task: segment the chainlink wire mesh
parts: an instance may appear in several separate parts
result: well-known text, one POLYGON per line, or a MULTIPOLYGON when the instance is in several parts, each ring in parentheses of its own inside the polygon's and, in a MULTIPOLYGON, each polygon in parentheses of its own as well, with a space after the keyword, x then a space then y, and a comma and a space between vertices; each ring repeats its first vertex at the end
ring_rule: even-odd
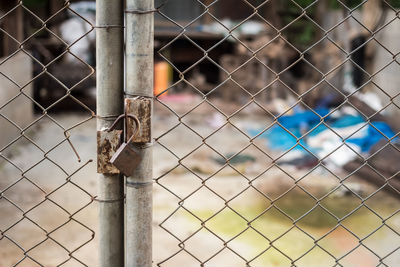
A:
MULTIPOLYGON (((154 264, 158 266, 396 266, 399 259, 398 170, 395 159, 398 154, 396 116, 384 119, 398 111, 398 93, 385 72, 398 73, 398 49, 393 41, 383 38, 384 32, 395 35, 399 17, 397 1, 378 1, 385 11, 374 16, 371 23, 363 18, 362 11, 371 1, 229 1, 169 0, 156 13, 156 84, 162 63, 167 63, 172 83, 156 94, 154 121, 155 132, 154 245, 154 264), (358 151, 349 140, 367 129, 381 135, 379 145, 367 153, 358 151), (309 148, 313 133, 321 127, 340 142, 321 152, 309 148), (306 125, 296 132, 285 123, 286 116, 306 111, 319 121, 310 128, 306 125), (330 124, 330 117, 340 117, 350 113, 364 119, 346 133, 330 124), (375 69, 357 59, 357 51, 375 46, 373 54, 382 59, 375 69), (334 95, 336 100, 327 113, 322 113, 317 104, 319 95, 334 95), (360 102, 365 90, 380 95, 382 105, 376 106, 372 101, 360 102), (374 122, 386 120, 395 133, 390 136, 374 122), (271 139, 269 132, 280 128, 280 138, 271 139), (283 143, 279 150, 271 149, 266 140, 273 143, 283 143), (362 37, 357 45, 349 44, 360 32, 362 37), (344 166, 339 164, 350 155, 353 160, 344 166)), ((71 7, 72 1, 10 1, 1 4, 0 24, 2 56, 0 67, 2 93, 0 111, 2 132, 0 198, 1 220, 0 254, 2 266, 97 266, 93 243, 96 214, 92 205, 95 171, 90 160, 93 156, 95 130, 90 92, 94 64, 89 51, 79 45, 90 39, 94 26, 93 18, 71 7), (63 34, 60 25, 67 21, 63 29, 71 29, 80 35, 63 34), (81 112, 65 115, 56 112, 65 109, 81 112), (31 106, 36 112, 30 115, 31 106)))
POLYGON ((27 1, 3 1, 0 5, 0 46, 1 50, 0 71, 0 128, 0 266, 96 266, 97 251, 93 243, 96 212, 92 204, 94 199, 95 171, 92 161, 95 153, 93 97, 90 97, 90 88, 94 83, 94 65, 86 44, 93 38, 94 18, 90 13, 78 8, 71 8, 74 1, 27 1))
POLYGON ((396 266, 400 260, 398 162, 398 130, 395 117, 399 110, 398 86, 391 78, 399 75, 399 47, 396 37, 399 20, 399 1, 341 1, 249 0, 177 1, 171 0, 163 4, 155 16, 156 57, 155 82, 154 225, 154 263, 158 266, 396 266), (354 140, 365 135, 365 130, 376 133, 380 142, 367 152, 354 146, 354 140), (358 122, 340 126, 332 122, 345 117, 358 118, 358 122), (172 82, 163 89, 161 74, 166 72, 172 82), (378 124, 383 121, 390 125, 391 131, 384 131, 378 124), (370 91, 375 98, 364 98, 370 91), (315 139, 322 131, 324 138, 315 139), (375 64, 367 63, 372 57, 375 64))

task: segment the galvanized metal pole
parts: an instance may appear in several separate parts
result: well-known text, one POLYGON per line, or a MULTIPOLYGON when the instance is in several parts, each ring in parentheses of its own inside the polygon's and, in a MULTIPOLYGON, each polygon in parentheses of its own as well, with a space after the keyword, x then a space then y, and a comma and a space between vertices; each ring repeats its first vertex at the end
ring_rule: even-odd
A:
MULTIPOLYGON (((123 113, 124 107, 123 92, 124 80, 123 76, 124 62, 123 48, 124 40, 124 14, 123 12, 124 0, 96 0, 96 19, 97 23, 96 34, 97 87, 97 116, 98 114, 97 126, 98 130, 108 128, 113 122, 116 116, 123 113)), ((99 174, 98 191, 99 215, 99 267, 124 267, 124 181, 121 175, 115 174, 99 174)))
MULTIPOLYGON (((150 267, 152 264, 152 148, 151 143, 137 147, 142 160, 140 165, 131 177, 127 177, 126 184, 126 267, 150 267)), ((153 99, 153 65, 154 5, 154 0, 127 0, 126 10, 126 93, 128 97, 134 97, 139 96, 153 99)))

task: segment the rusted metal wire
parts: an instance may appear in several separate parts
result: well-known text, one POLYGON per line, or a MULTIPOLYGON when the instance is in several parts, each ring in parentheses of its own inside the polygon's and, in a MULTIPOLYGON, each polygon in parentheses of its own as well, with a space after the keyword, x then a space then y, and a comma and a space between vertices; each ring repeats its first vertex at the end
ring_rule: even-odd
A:
POLYGON ((160 11, 168 2, 168 0, 166 0, 157 7, 153 9, 145 10, 141 10, 137 9, 133 10, 127 9, 126 8, 125 13, 136 14, 148 14, 153 13, 160 12, 160 11))
MULTIPOLYGON (((0 16, 0 23, 10 20, 15 12, 21 12, 28 19, 39 25, 31 31, 25 30, 26 34, 23 39, 18 39, 1 26, 0 33, 4 39, 8 39, 16 44, 15 51, 6 52, 0 62, 0 68, 20 54, 24 55, 38 70, 31 79, 31 73, 23 73, 27 76, 18 79, 12 74, 0 72, 1 78, 12 84, 17 88, 11 97, 1 100, 0 109, 0 118, 5 120, 18 131, 12 140, 0 148, 1 174, 0 200, 1 204, 0 209, 0 250, 6 252, 1 257, 0 261, 8 266, 16 266, 21 264, 45 266, 51 265, 58 266, 66 264, 73 264, 79 266, 93 266, 78 253, 94 239, 95 233, 93 229, 94 225, 82 219, 81 214, 86 212, 95 199, 92 194, 90 188, 83 186, 78 173, 92 165, 92 160, 79 155, 80 148, 74 145, 74 132, 78 127, 87 125, 95 116, 95 112, 90 109, 81 99, 73 94, 79 85, 92 77, 95 72, 93 67, 73 53, 70 48, 90 34, 95 26, 88 20, 70 8, 70 1, 64 1, 57 10, 44 18, 35 11, 23 1, 10 1, 9 6, 14 2, 16 3, 0 16), (72 43, 66 43, 50 26, 55 19, 69 11, 90 29, 72 43), (49 70, 67 54, 75 57, 75 62, 83 66, 87 72, 78 83, 67 85, 60 80, 49 70), (46 107, 30 94, 28 88, 46 76, 62 89, 62 96, 46 107), (42 35, 47 35, 64 47, 63 51, 45 63, 33 55, 31 43, 40 39, 42 35), (58 115, 52 114, 56 105, 66 100, 70 101, 78 106, 77 110, 85 112, 87 119, 81 116, 79 121, 69 126, 64 126, 58 115), (24 126, 20 126, 20 120, 11 117, 5 110, 11 107, 16 111, 24 107, 14 101, 22 97, 39 111, 33 117, 33 121, 24 126), (49 147, 42 144, 37 136, 32 136, 31 131, 43 133, 51 130, 46 128, 39 131, 40 123, 47 120, 64 135, 62 140, 47 140, 56 142, 49 147), (24 146, 34 147, 39 152, 41 157, 21 165, 8 152, 18 152, 21 140, 25 142, 24 146), (83 195, 82 199, 72 211, 63 200, 57 199, 68 188, 73 189, 83 195), (54 159, 54 153, 67 143, 73 150, 64 149, 63 154, 65 158, 77 157, 80 163, 73 169, 62 162, 54 159), (43 258, 43 254, 37 253, 49 244, 66 254, 62 257, 54 258, 50 264, 48 258, 43 258), (79 230, 68 230, 70 235, 75 235, 83 237, 73 243, 57 237, 58 233, 65 231, 72 224, 79 226, 79 230), (49 168, 61 173, 65 176, 63 182, 54 187, 50 186, 50 182, 54 177, 50 177, 49 168), (10 224, 4 224, 11 218, 16 218, 14 213, 4 210, 4 202, 13 207, 21 215, 10 224), (38 170, 49 183, 44 184, 31 176, 31 170, 38 170), (66 218, 56 225, 50 226, 45 221, 59 216, 60 212, 66 218), (8 169, 10 173, 18 173, 19 177, 11 181, 3 168, 8 169), (40 213, 39 217, 32 215, 50 204, 54 208, 40 213), (25 182, 33 187, 32 191, 20 188, 25 182), (40 233, 40 238, 32 239, 31 235, 33 231, 40 233), (15 231, 23 232, 24 237, 15 238, 15 231), (32 224, 31 228, 23 229, 26 222, 32 224), (20 190, 16 193, 22 197, 15 198, 14 190, 20 190), (30 198, 29 207, 23 204, 30 198), (43 164, 48 164, 48 168, 43 168, 43 164)), ((0 139, 6 140, 2 132, 0 139)), ((16 24, 20 24, 24 22, 19 20, 16 24)), ((75 194, 71 191, 71 196, 75 194)))
MULTIPOLYGON (((202 1, 196 0, 191 1, 200 7, 200 14, 194 16, 188 21, 174 21, 164 10, 167 6, 180 9, 176 0, 162 2, 157 8, 125 10, 126 16, 145 15, 161 16, 174 29, 170 39, 164 42, 158 50, 158 56, 169 64, 175 74, 175 82, 154 97, 154 101, 177 121, 155 136, 154 145, 166 151, 171 158, 171 166, 156 175, 152 181, 128 179, 125 184, 129 192, 143 191, 150 192, 152 186, 175 198, 177 203, 166 203, 172 207, 157 225, 175 241, 175 247, 167 246, 168 251, 161 257, 154 255, 156 266, 171 266, 175 259, 184 255, 200 266, 214 266, 213 261, 226 251, 236 258, 245 266, 261 266, 258 261, 269 253, 276 253, 283 263, 279 266, 307 266, 300 262, 315 251, 320 249, 331 262, 330 266, 347 266, 344 260, 359 249, 376 258, 375 266, 395 266, 387 260, 399 254, 399 225, 390 222, 397 219, 400 211, 397 205, 388 214, 382 215, 381 211, 368 203, 389 188, 397 198, 400 194, 399 190, 391 184, 398 179, 399 171, 386 175, 370 162, 387 148, 399 153, 399 147, 395 144, 399 134, 398 129, 392 137, 387 136, 373 124, 374 117, 382 115, 389 107, 400 108, 398 104, 399 92, 390 94, 385 87, 375 81, 391 65, 399 65, 399 51, 394 51, 378 38, 379 34, 399 19, 399 10, 392 6, 393 1, 382 0, 381 4, 393 15, 385 20, 383 15, 375 27, 368 28, 356 13, 368 0, 363 0, 351 8, 348 1, 334 1, 343 11, 343 17, 328 28, 322 27, 310 13, 323 0, 307 1, 286 0, 299 12, 283 25, 278 25, 261 15, 261 9, 276 1, 269 0, 261 1, 244 0, 238 1, 252 11, 245 18, 233 26, 227 26, 222 18, 212 11, 225 0, 202 1), (332 35, 339 28, 349 29, 349 20, 358 23, 367 36, 361 47, 373 42, 392 57, 373 73, 367 71, 352 58, 359 48, 352 50, 336 40, 332 35), (317 155, 301 142, 321 125, 340 139, 341 144, 322 157, 317 155), (325 121, 346 105, 364 118, 363 126, 344 137, 325 121), (258 48, 252 48, 235 33, 252 18, 262 22, 276 34, 258 48), (279 121, 299 105, 312 112, 320 121, 317 125, 298 136, 279 121), (347 141, 361 132, 364 127, 370 127, 385 137, 385 144, 366 156, 348 145, 347 141), (234 76, 254 61, 271 74, 272 79, 255 93, 237 80, 234 76), (187 84, 201 99, 188 109, 182 114, 161 97, 180 84, 187 84), (343 100, 322 117, 305 99, 325 83, 343 100), (295 145, 276 156, 257 141, 275 125, 296 140, 295 145), (203 134, 186 120, 202 105, 207 105, 224 119, 223 123, 207 134, 203 134), (267 124, 253 136, 234 123, 239 113, 253 105, 271 119, 271 123, 267 124), (247 56, 245 60, 231 70, 226 69, 211 54, 227 40, 245 49, 247 56), (280 69, 275 69, 258 54, 280 40, 298 56, 295 60, 280 69), (225 77, 207 92, 193 84, 189 73, 203 62, 207 61, 225 77), (281 78, 298 63, 302 63, 320 77, 302 93, 294 89, 281 78), (296 100, 278 114, 271 112, 258 97, 271 90, 278 81, 296 100), (224 31, 219 40, 205 49, 191 34, 192 29, 198 26, 197 22, 206 15, 224 31), (213 95, 222 91, 229 81, 248 97, 233 113, 229 114, 213 101, 213 95), (368 84, 373 86, 389 100, 379 108, 366 115, 352 99, 368 84), (348 92, 334 84, 328 78, 349 65, 362 69, 364 76, 363 84, 348 92), (320 32, 320 37, 302 49, 291 42, 285 33, 302 20, 312 23, 315 30, 320 32), (329 42, 343 57, 332 69, 324 70, 306 56, 324 42, 329 42), (246 145, 240 145, 232 155, 227 155, 209 141, 226 127, 230 127, 246 139, 246 145), (225 162, 217 169, 208 174, 204 174, 188 165, 185 161, 205 147, 225 162), (360 163, 345 175, 338 175, 325 161, 343 146, 360 159, 360 163), (233 160, 250 148, 254 148, 268 160, 257 175, 249 175, 235 165, 233 160), (186 204, 201 190, 207 190, 224 205, 203 218, 186 204), (316 160, 317 164, 296 175, 285 168, 280 162, 294 151, 298 146, 316 160), (200 52, 201 56, 182 68, 167 55, 170 48, 179 40, 184 40, 200 52), (368 195, 361 194, 347 184, 353 176, 359 174, 363 168, 371 169, 382 182, 368 195), (211 183, 225 169, 231 169, 246 184, 226 198, 211 183), (287 178, 292 184, 276 196, 271 196, 258 187, 257 183, 273 169, 279 170, 283 179, 287 178), (326 200, 341 188, 359 202, 343 216, 338 216, 324 204, 326 200), (242 198, 250 190, 256 191, 269 205, 250 218, 235 207, 234 203, 242 198), (245 226, 229 238, 209 224, 227 210, 243 221, 245 226), (320 209, 334 220, 334 225, 315 237, 302 223, 302 219, 320 209), (326 192, 317 195, 302 184, 314 171, 322 169, 335 180, 335 185, 326 192), (271 237, 255 225, 261 218, 273 211, 291 223, 284 231, 271 237), (171 144, 164 138, 173 135, 177 127, 184 127, 201 141, 182 155, 175 150, 177 143, 171 144), (296 189, 313 202, 310 208, 295 217, 280 207, 279 201, 287 200, 296 189), (379 223, 364 235, 360 235, 345 222, 362 209, 373 215, 379 223), (307 237, 313 245, 294 256, 278 243, 288 237, 294 230, 307 237), (354 246, 342 248, 346 251, 338 256, 322 243, 340 229, 355 240, 354 246), (166 179, 181 167, 192 178, 191 182, 198 184, 188 194, 180 195, 178 187, 168 185, 166 179), (264 247, 249 257, 232 244, 250 231, 263 241, 264 247), (368 243, 370 237, 376 235, 381 229, 390 229, 393 242, 385 253, 380 253, 368 243), (185 237, 180 236, 177 228, 167 226, 180 211, 186 212, 194 226, 185 237), (199 244, 189 246, 204 231, 222 244, 210 254, 202 255, 199 244)), ((21 82, 12 75, 0 69, 0 77, 17 88, 12 96, 0 101, 0 118, 16 129, 17 133, 0 150, 0 173, 3 165, 19 174, 17 178, 4 182, 0 181, 0 203, 6 203, 20 215, 15 217, 0 208, 0 254, 7 244, 17 250, 11 265, 34 264, 41 266, 69 264, 81 266, 93 266, 93 262, 82 260, 80 251, 94 239, 94 226, 80 216, 95 202, 104 205, 123 203, 126 196, 120 191, 119 197, 99 199, 77 177, 81 171, 89 168, 92 163, 92 159, 86 159, 74 140, 74 131, 96 118, 109 125, 119 116, 118 112, 108 112, 98 115, 74 93, 81 84, 94 76, 95 70, 82 58, 72 52, 73 46, 86 38, 96 29, 108 31, 126 28, 119 24, 97 25, 70 8, 71 1, 66 1, 52 14, 45 18, 32 9, 23 1, 15 1, 15 5, 0 14, 0 25, 20 10, 39 25, 26 33, 22 39, 1 26, 0 34, 16 46, 15 50, 6 53, 0 61, 0 68, 22 53, 39 69, 34 76, 21 82), (68 11, 90 28, 74 42, 66 42, 50 25, 68 11), (65 57, 71 56, 88 71, 80 81, 71 85, 64 83, 50 69, 65 57), (63 94, 46 107, 30 94, 29 87, 46 76, 62 88, 63 94), (42 120, 49 120, 65 136, 49 147, 42 144, 29 132, 40 124, 42 120), (71 100, 88 117, 67 127, 52 111, 65 100, 71 100), (32 121, 22 126, 6 110, 22 97, 37 108, 38 112, 32 121), (52 58, 46 52, 48 60, 42 61, 32 54, 31 45, 33 41, 40 42, 43 33, 55 40, 63 50, 52 58), (39 170, 45 175, 44 163, 49 164, 63 175, 63 182, 54 187, 44 185, 31 176, 30 171, 39 170), (85 199, 71 212, 56 196, 71 187, 83 194, 85 199), (18 145, 21 141, 39 151, 41 157, 21 164, 8 151, 18 151, 18 145), (38 256, 37 251, 48 242, 57 247, 66 255, 50 263, 38 256), (39 233, 41 238, 24 242, 12 235, 27 221, 39 233), (73 244, 58 238, 57 234, 73 223, 79 225, 81 230, 67 234, 86 237, 73 244), (55 160, 51 155, 65 145, 70 149, 63 152, 66 158, 77 157, 80 164, 72 169, 63 162, 55 160), (62 223, 49 228, 41 219, 57 216, 57 210, 66 216, 62 223), (55 206, 51 211, 36 217, 31 213, 49 204, 55 206), (30 200, 29 208, 24 205, 24 197, 34 195, 35 190, 40 197, 30 200), (25 183, 32 187, 30 191, 17 191, 18 199, 12 194, 25 183), (6 219, 13 220, 5 226, 6 219)), ((124 94, 129 97, 141 95, 152 99, 148 79, 145 86, 137 86, 137 81, 133 78, 124 94)), ((148 221, 152 214, 146 213, 145 225, 129 226, 131 236, 143 236, 150 240, 151 226, 148 221), (147 229, 139 234, 137 229, 147 229)), ((139 255, 133 250, 141 245, 141 240, 129 244, 130 258, 142 257, 150 265, 150 249, 139 255)), ((130 208, 130 213, 140 218, 140 214, 133 212, 142 208, 136 206, 130 208)), ((153 146, 150 142, 139 147, 145 150, 153 146)), ((148 193, 146 203, 151 201, 148 193)))

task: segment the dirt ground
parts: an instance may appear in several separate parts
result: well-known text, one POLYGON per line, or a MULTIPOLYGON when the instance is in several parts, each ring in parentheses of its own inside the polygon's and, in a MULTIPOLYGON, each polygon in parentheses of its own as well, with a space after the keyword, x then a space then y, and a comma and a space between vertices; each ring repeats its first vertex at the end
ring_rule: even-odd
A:
MULTIPOLYGON (((224 124, 224 119, 208 108, 200 107, 189 116, 183 117, 180 126, 178 119, 161 105, 157 105, 154 120, 154 137, 160 137, 154 145, 154 265, 169 266, 199 266, 202 261, 207 266, 246 266, 246 261, 251 266, 291 266, 291 259, 300 259, 293 264, 299 266, 332 266, 338 263, 344 266, 377 266, 381 256, 386 266, 395 266, 400 261, 399 244, 400 217, 397 213, 399 202, 385 193, 380 193, 365 202, 369 208, 362 207, 362 201, 342 190, 338 190, 321 202, 333 216, 315 207, 315 213, 302 217, 308 210, 314 207, 316 201, 298 187, 271 205, 271 200, 278 197, 296 184, 320 198, 338 185, 338 179, 323 170, 316 170, 300 181, 295 180, 308 172, 289 166, 266 169, 273 161, 255 146, 249 146, 249 139, 240 132, 248 126, 262 127, 267 119, 253 113, 251 109, 230 120, 236 127, 227 125, 212 135, 208 136, 224 124), (222 155, 240 152, 244 156, 242 161, 225 167, 218 162, 222 155), (282 214, 276 207, 290 214, 293 220, 282 214), (342 219, 339 226, 334 216, 342 219), (296 178, 292 180, 285 172, 296 178), (344 217, 352 211, 352 216, 344 217)), ((92 231, 97 232, 97 206, 96 201, 85 207, 96 194, 97 176, 95 166, 96 150, 95 120, 91 120, 71 131, 71 139, 83 161, 78 162, 70 146, 65 142, 47 154, 47 158, 43 160, 43 152, 26 141, 12 147, 9 156, 15 166, 0 159, 0 189, 4 191, 0 204, 0 228, 4 235, 0 242, 0 267, 11 266, 24 259, 18 266, 39 266, 35 261, 47 266, 56 266, 71 258, 64 266, 82 266, 79 261, 89 266, 97 266, 97 236, 92 240, 92 231), (4 189, 21 178, 21 174, 30 180, 24 178, 7 190, 4 189), (69 250, 77 249, 71 255, 57 243, 69 250), (52 193, 46 199, 43 191, 52 193), (21 248, 29 249, 25 255, 21 248), (67 178, 72 180, 65 184, 67 178)), ((57 125, 45 118, 30 134, 35 142, 46 149, 62 140, 63 133, 57 125)), ((65 127, 86 119, 82 114, 53 115, 65 127)), ((367 195, 377 190, 354 177, 348 184, 367 195)), ((175 109, 182 114, 191 107, 177 103, 175 109)), ((257 139, 254 144, 265 149, 263 142, 257 139)))

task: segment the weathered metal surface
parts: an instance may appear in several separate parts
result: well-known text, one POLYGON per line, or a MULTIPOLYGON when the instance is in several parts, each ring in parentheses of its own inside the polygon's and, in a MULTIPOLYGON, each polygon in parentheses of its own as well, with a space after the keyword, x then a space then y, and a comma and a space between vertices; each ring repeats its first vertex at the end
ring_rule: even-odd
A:
MULTIPOLYGON (((126 113, 129 114, 135 115, 138 119, 140 123, 140 131, 137 136, 133 138, 132 143, 147 143, 151 142, 151 117, 152 111, 151 113, 152 108, 151 99, 144 97, 136 97, 134 98, 126 98, 125 101, 126 113)), ((127 128, 127 138, 130 138, 135 131, 135 124, 133 119, 128 117, 127 122, 128 127, 127 128)))
MULTIPOLYGON (((96 94, 98 122, 97 129, 102 130, 111 126, 112 122, 112 118, 124 113, 124 52, 124 0, 96 0, 96 47, 96 94)), ((98 265, 93 262, 88 265, 103 267, 124 267, 124 239, 124 226, 125 222, 124 213, 124 180, 119 172, 116 174, 99 174, 98 185, 98 198, 105 201, 98 201, 99 213, 98 229, 99 261, 98 265)), ((111 158, 110 154, 103 156, 107 159, 106 163, 111 158)), ((114 146, 112 151, 118 148, 119 146, 114 146)), ((117 131, 123 128, 116 128, 117 131)), ((112 170, 116 171, 113 167, 112 170)))
MULTIPOLYGON (((135 123, 135 131, 128 141, 123 143, 113 155, 110 161, 114 166, 120 170, 120 172, 126 176, 131 176, 134 172, 139 163, 140 163, 141 159, 139 155, 140 152, 132 145, 132 140, 136 137, 139 132, 140 128, 140 123, 138 119, 134 115, 128 114, 124 117, 133 119, 135 123)), ((110 131, 117 121, 118 123, 119 117, 114 124, 107 130, 110 131)))
MULTIPOLYGON (((130 98, 125 101, 126 113, 136 115, 140 122, 141 126, 141 131, 138 136, 134 141, 136 143, 140 142, 145 143, 151 142, 151 123, 154 77, 153 66, 154 68, 154 13, 141 14, 127 13, 126 16, 126 76, 126 93, 131 96, 146 96, 144 97, 130 98)), ((153 266, 152 255, 152 237, 153 223, 152 216, 153 212, 152 203, 152 167, 153 161, 151 143, 147 145, 137 145, 136 148, 141 158, 141 162, 135 170, 133 175, 126 178, 126 206, 125 210, 126 226, 125 230, 126 236, 126 249, 125 266, 130 267, 149 267, 153 266), (150 186, 129 186, 143 184, 150 186)), ((154 0, 126 0, 126 9, 131 10, 154 10, 154 0)), ((134 129, 132 120, 128 120, 128 138, 131 136, 134 129)))
POLYGON ((114 166, 110 161, 112 157, 121 145, 122 130, 113 130, 109 132, 105 131, 97 131, 97 172, 104 174, 118 174, 120 173, 119 169, 114 166))
POLYGON ((116 168, 120 170, 120 172, 126 176, 131 176, 134 172, 141 160, 141 159, 138 153, 136 152, 134 147, 128 143, 123 143, 115 153, 112 157, 110 161, 116 168))

